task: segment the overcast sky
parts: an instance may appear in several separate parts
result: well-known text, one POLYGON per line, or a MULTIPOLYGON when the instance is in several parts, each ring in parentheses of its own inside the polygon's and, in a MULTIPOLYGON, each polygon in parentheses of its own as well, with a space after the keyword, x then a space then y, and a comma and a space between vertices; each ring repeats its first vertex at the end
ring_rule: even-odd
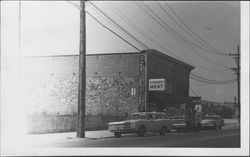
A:
MULTIPOLYGON (((176 58, 184 60, 187 63, 194 65, 197 68, 191 73, 214 80, 231 80, 236 78, 232 71, 225 67, 235 67, 236 65, 234 61, 231 57, 212 54, 208 52, 200 50, 194 53, 150 17, 134 2, 125 2, 121 1, 115 2, 108 2, 92 2, 133 35, 150 48, 153 48, 176 58), (137 30, 130 26, 126 21, 122 20, 114 10, 114 6, 134 24, 140 28, 144 33, 142 34, 137 30), (167 51, 166 50, 173 52, 175 56, 167 51), (145 37, 149 35, 151 39, 145 37)), ((79 53, 79 41, 80 11, 73 5, 65 1, 25 1, 21 3, 21 55, 25 56, 28 55, 67 55, 79 53)), ((180 2, 167 2, 171 7, 185 23, 200 37, 219 51, 226 54, 237 52, 237 47, 240 43, 240 2, 215 2, 211 1, 207 2, 180 2)), ((2 1, 1 23, 2 37, 2 67, 12 66, 13 62, 13 57, 18 55, 18 1, 2 1)), ((101 26, 88 15, 86 15, 86 31, 87 53, 106 53, 129 52, 137 52, 137 50, 101 26)), ((202 83, 191 79, 190 81, 191 87, 197 95, 206 100, 223 102, 226 101, 233 101, 235 96, 237 96, 237 83, 222 85, 214 85, 202 83)), ((145 0, 144 4, 154 10, 161 19, 165 21, 173 28, 192 42, 197 43, 190 35, 185 32, 160 8, 156 2, 146 2, 145 0)), ((126 36, 109 22, 87 2, 85 9, 102 22, 141 50, 145 48, 126 36)), ((162 7, 171 14, 174 19, 178 20, 177 16, 170 10, 164 2, 158 2, 162 7)), ((190 90, 190 96, 196 95, 190 90)), ((75 1, 74 4, 79 5, 79 1, 75 1)))

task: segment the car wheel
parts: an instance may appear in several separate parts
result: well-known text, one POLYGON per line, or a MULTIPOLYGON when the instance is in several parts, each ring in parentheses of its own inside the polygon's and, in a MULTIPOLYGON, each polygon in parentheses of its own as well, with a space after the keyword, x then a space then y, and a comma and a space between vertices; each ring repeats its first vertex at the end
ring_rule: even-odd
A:
POLYGON ((214 125, 214 130, 217 130, 218 128, 218 127, 215 123, 214 125))
POLYGON ((116 138, 120 138, 121 137, 121 133, 119 132, 115 132, 114 135, 116 138))
POLYGON ((198 132, 199 131, 199 127, 200 126, 196 125, 194 127, 195 132, 198 132))
POLYGON ((166 128, 166 133, 170 133, 171 131, 171 129, 166 128))
POLYGON ((160 131, 160 135, 164 135, 166 131, 166 127, 163 126, 160 131))
POLYGON ((139 137, 143 137, 145 134, 145 127, 141 126, 138 131, 138 135, 139 137))

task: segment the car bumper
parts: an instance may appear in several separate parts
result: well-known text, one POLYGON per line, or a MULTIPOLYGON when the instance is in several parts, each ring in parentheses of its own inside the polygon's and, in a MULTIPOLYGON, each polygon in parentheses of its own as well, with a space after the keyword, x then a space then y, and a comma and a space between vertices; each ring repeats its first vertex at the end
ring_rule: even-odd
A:
POLYGON ((205 127, 203 128, 208 127, 212 127, 216 126, 212 123, 208 123, 206 124, 201 124, 201 127, 205 127))
POLYGON ((135 128, 127 127, 128 128, 120 127, 109 127, 108 131, 109 129, 109 131, 115 133, 113 132, 127 133, 132 133, 136 132, 136 129, 135 128))
POLYGON ((173 129, 184 128, 188 125, 185 124, 173 124, 173 129))

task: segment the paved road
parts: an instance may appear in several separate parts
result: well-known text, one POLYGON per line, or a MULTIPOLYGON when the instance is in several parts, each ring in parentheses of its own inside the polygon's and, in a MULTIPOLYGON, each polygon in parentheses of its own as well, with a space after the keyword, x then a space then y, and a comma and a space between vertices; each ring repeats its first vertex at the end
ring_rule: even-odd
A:
POLYGON ((103 138, 79 139, 73 140, 69 142, 64 142, 53 144, 47 145, 45 146, 52 147, 194 147, 227 148, 231 148, 229 147, 235 148, 240 147, 240 133, 239 129, 227 129, 225 130, 205 130, 197 132, 189 132, 179 133, 175 132, 167 134, 163 136, 156 134, 149 133, 144 136, 146 137, 139 137, 135 134, 129 135, 124 135, 120 138, 116 138, 112 137, 108 138, 103 138))

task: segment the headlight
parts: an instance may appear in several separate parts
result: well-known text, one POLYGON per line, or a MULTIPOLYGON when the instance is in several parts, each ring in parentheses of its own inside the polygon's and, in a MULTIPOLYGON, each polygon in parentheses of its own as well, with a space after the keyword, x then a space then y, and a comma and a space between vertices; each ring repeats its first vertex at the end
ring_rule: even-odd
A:
POLYGON ((131 122, 130 124, 131 128, 135 128, 135 122, 131 122))

